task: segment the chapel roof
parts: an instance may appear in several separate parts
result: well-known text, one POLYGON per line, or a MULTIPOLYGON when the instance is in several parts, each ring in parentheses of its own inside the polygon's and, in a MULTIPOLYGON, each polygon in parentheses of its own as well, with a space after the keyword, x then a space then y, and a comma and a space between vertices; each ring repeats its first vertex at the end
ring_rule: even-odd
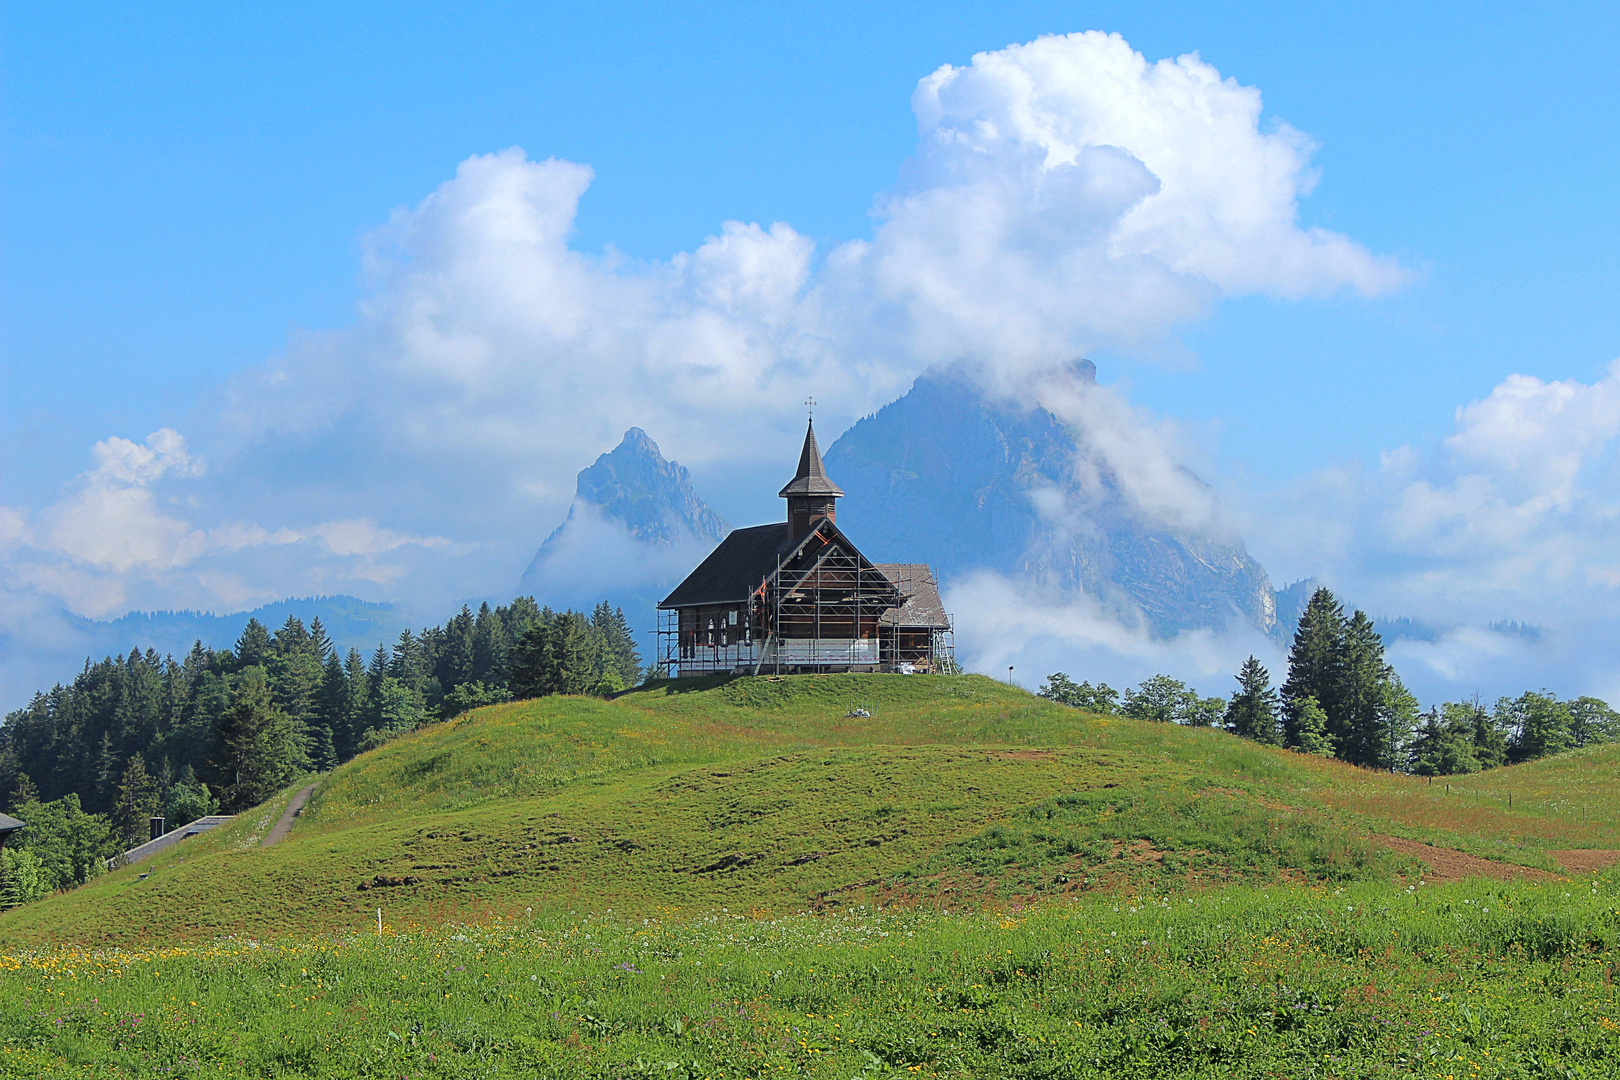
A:
POLYGON ((942 602, 936 581, 928 564, 876 564, 876 568, 895 585, 904 599, 902 604, 884 613, 879 620, 880 625, 916 628, 949 629, 951 624, 942 602))
POLYGON ((808 424, 796 475, 779 493, 779 497, 786 498, 793 496, 818 495, 840 497, 845 493, 827 476, 814 432, 812 419, 808 424))
POLYGON ((776 570, 778 557, 786 555, 792 548, 790 526, 786 521, 765 525, 733 530, 687 577, 658 607, 663 608, 685 607, 695 605, 742 603, 747 601, 766 576, 776 570))

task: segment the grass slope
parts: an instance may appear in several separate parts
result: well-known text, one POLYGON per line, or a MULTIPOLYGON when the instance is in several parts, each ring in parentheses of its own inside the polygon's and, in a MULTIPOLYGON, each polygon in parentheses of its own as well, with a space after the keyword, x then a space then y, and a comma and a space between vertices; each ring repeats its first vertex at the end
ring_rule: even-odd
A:
POLYGON ((1448 787, 1257 746, 1220 733, 1089 716, 980 677, 852 675, 664 683, 613 700, 554 698, 496 706, 419 731, 345 764, 323 780, 286 842, 267 849, 255 846, 287 798, 86 887, 0 916, 0 944, 179 942, 231 934, 271 937, 358 929, 374 921, 379 906, 398 925, 570 909, 648 914, 723 909, 775 914, 854 903, 864 897, 942 901, 948 906, 1011 902, 1083 890, 1156 891, 1223 882, 1345 882, 1413 872, 1417 864, 1367 839, 1385 833, 1553 870, 1552 849, 1620 847, 1620 752, 1614 748, 1517 767, 1448 787), (871 718, 846 717, 859 704, 871 718))

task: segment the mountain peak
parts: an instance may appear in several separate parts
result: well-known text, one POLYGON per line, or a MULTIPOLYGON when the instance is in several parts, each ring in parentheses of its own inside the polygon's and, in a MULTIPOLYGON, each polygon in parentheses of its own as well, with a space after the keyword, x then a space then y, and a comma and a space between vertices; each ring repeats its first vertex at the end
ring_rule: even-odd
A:
POLYGON ((578 474, 575 502, 587 502, 596 507, 604 518, 622 523, 638 541, 667 545, 686 534, 719 541, 730 528, 695 494, 687 468, 664 458, 656 443, 639 426, 628 429, 620 443, 578 474))
MULTIPOLYGON (((1067 425, 1047 409, 992 397, 961 370, 945 367, 925 372, 904 396, 851 427, 827 450, 826 465, 849 493, 839 511, 840 525, 869 545, 865 552, 877 561, 906 557, 928 562, 946 580, 983 568, 1045 587, 1055 595, 1079 589, 1130 617, 1135 612, 1159 635, 1224 626, 1234 613, 1265 632, 1276 623, 1275 603, 1267 574, 1238 543, 1141 519, 1125 497, 1118 478, 1103 469, 1086 491, 1079 488, 1076 465, 1087 433, 1067 425)), ((1077 382, 1095 381, 1095 365, 1079 359, 1059 368, 1077 382)))

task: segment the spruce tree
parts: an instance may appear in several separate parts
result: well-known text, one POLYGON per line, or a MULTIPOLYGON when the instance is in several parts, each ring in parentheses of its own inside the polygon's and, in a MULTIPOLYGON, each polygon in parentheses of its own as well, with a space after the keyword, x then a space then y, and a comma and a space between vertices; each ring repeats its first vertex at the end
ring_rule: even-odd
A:
POLYGON ((336 650, 319 617, 312 618, 308 633, 307 651, 320 663, 324 666, 329 657, 336 655, 336 650))
POLYGON ((1335 715, 1342 715, 1341 703, 1344 669, 1345 640, 1347 628, 1343 610, 1331 592, 1324 587, 1315 591, 1300 618, 1290 650, 1288 676, 1281 689, 1288 725, 1289 745, 1301 746, 1298 726, 1303 698, 1311 698, 1326 717, 1329 730, 1339 725, 1335 715))
POLYGON ((1371 619, 1358 609, 1344 627, 1336 709, 1324 701, 1329 733, 1334 735, 1338 757, 1356 765, 1388 768, 1393 759, 1395 732, 1405 707, 1404 691, 1390 685, 1394 675, 1384 660, 1382 641, 1371 619))
POLYGON ((1328 723, 1326 714, 1314 697, 1308 695, 1289 701, 1291 746, 1306 754, 1328 757, 1334 755, 1334 739, 1327 729, 1328 723))
POLYGON ((272 652, 272 644, 269 632, 256 618, 250 618, 235 646, 236 664, 238 668, 263 665, 272 652))
POLYGON ((491 609, 487 602, 482 604, 475 620, 472 641, 472 664, 471 679, 491 687, 505 683, 505 659, 508 646, 503 617, 499 611, 491 609))
POLYGON ((213 768, 220 799, 230 813, 253 807, 278 791, 309 766, 305 732, 273 703, 267 682, 259 671, 248 671, 232 691, 231 702, 216 731, 213 768))
POLYGON ((358 650, 350 647, 344 662, 343 697, 340 711, 334 716, 334 743, 340 761, 345 761, 354 756, 359 738, 364 729, 364 720, 370 683, 365 664, 358 650))
POLYGON ((1240 689, 1233 693, 1225 712, 1225 727, 1235 735, 1273 746, 1280 742, 1281 735, 1278 717, 1278 694, 1271 686, 1269 671, 1251 654, 1236 677, 1240 689))
POLYGON ((119 842, 121 851, 134 847, 150 839, 149 819, 157 814, 162 805, 162 788, 147 769, 143 757, 134 754, 129 760, 118 785, 118 797, 111 816, 115 836, 119 842))
POLYGON ((444 627, 443 653, 439 658, 434 674, 439 678, 442 688, 447 691, 473 678, 474 664, 474 617, 469 607, 464 604, 461 609, 444 627))
POLYGON ((583 615, 570 611, 555 620, 551 628, 551 653, 554 665, 553 681, 547 692, 561 694, 583 694, 588 692, 595 681, 596 673, 592 655, 589 626, 583 615))
POLYGON ((309 650, 310 637, 303 623, 297 616, 289 615, 282 627, 276 632, 272 640, 272 655, 285 657, 304 653, 309 650))

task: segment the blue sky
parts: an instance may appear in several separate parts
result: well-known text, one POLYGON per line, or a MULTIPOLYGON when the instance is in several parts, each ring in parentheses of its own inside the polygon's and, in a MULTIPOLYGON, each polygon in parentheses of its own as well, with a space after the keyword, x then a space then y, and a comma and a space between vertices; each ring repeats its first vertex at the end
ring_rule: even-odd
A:
MULTIPOLYGON (((4 5, 0 229, 0 503, 30 525, 111 459, 170 506, 197 505, 199 530, 247 522, 272 537, 342 518, 348 531, 327 550, 420 553, 419 561, 305 580, 277 569, 296 541, 210 540, 244 554, 231 589, 196 584, 169 555, 163 572, 93 593, 32 562, 28 589, 90 615, 116 614, 122 605, 228 605, 249 580, 395 596, 427 575, 445 595, 497 595, 567 503, 550 474, 526 482, 535 499, 511 510, 505 544, 433 525, 465 508, 432 505, 434 488, 369 477, 366 444, 234 435, 293 428, 305 405, 282 405, 274 421, 243 419, 277 357, 295 356, 357 326, 356 304, 380 289, 363 264, 391 213, 419 206, 470 157, 522 147, 531 163, 554 157, 591 167, 567 246, 633 274, 696 251, 728 221, 784 224, 814 244, 814 267, 845 242, 874 237, 876 199, 896 190, 919 142, 911 95, 936 68, 1052 33, 1114 31, 1150 62, 1194 52, 1223 77, 1263 94, 1262 133, 1283 122, 1309 137, 1315 186, 1297 200, 1299 226, 1328 229, 1407 273, 1399 288, 1330 288, 1300 299, 1268 287, 1222 289, 1195 315, 1162 320, 1150 344, 1092 334, 1086 349, 1133 406, 1181 426, 1193 460, 1244 514, 1246 539, 1279 578, 1326 571, 1376 594, 1378 567, 1407 557, 1388 535, 1316 564, 1306 525, 1267 529, 1275 507, 1402 452, 1438 454, 1462 406, 1486 399, 1512 375, 1596 385, 1620 350, 1620 215, 1613 193, 1620 142, 1620 10, 1611 5, 1221 5, 1217 4, 753 5, 397 5, 151 6, 4 5), (146 437, 161 428, 181 433, 185 451, 154 450, 146 437)), ((775 512, 744 463, 686 454, 720 510, 738 521, 775 512)), ((613 415, 525 452, 556 454, 553 473, 566 478, 611 444, 624 418, 613 415)), ((831 398, 829 424, 883 403, 898 367, 831 398)), ((789 445, 802 393, 782 391, 782 410, 760 436, 789 445)), ((1513 602, 1491 601, 1468 614, 1519 614, 1513 602)), ((652 431, 668 449, 683 449, 678 433, 652 431)), ((1613 473, 1598 452, 1582 468, 1613 473)))

